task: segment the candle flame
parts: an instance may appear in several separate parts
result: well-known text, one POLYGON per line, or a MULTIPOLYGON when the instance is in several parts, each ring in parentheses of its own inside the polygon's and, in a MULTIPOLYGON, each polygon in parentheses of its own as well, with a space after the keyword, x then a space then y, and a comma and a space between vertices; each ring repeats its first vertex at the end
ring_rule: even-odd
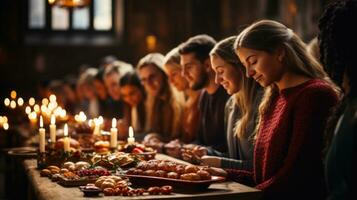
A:
POLYGON ((116 128, 117 124, 117 122, 116 118, 113 118, 112 121, 112 128, 116 128))
POLYGON ((130 138, 134 137, 134 132, 132 127, 130 125, 129 130, 129 136, 130 138))
POLYGON ((40 119, 40 127, 43 128, 43 118, 41 114, 40 119))
POLYGON ((51 124, 54 125, 55 125, 56 121, 56 119, 54 115, 52 113, 51 118, 51 124))
POLYGON ((68 137, 68 127, 67 122, 64 126, 64 136, 67 137, 68 137))

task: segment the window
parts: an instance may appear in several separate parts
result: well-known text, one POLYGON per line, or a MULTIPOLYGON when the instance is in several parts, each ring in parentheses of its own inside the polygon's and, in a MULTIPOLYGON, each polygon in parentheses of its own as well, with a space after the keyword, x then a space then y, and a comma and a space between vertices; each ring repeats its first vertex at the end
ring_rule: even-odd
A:
POLYGON ((109 32, 114 31, 114 26, 115 6, 122 6, 123 2, 122 0, 92 0, 90 5, 86 7, 82 8, 77 8, 71 9, 54 6, 49 5, 48 0, 29 0, 28 9, 29 9, 28 16, 28 30, 37 32, 46 31, 60 31, 75 32, 79 31, 98 32, 109 32))

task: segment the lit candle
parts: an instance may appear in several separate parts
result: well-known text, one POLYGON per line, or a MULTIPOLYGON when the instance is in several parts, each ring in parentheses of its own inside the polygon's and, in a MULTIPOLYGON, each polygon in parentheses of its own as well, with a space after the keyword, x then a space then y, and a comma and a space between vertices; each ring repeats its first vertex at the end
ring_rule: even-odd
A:
POLYGON ((96 118, 94 120, 95 127, 94 128, 93 134, 98 136, 99 134, 100 136, 100 120, 96 118))
POLYGON ((117 126, 117 122, 116 118, 113 118, 112 121, 112 127, 110 131, 111 139, 110 145, 112 148, 116 148, 117 146, 117 135, 118 131, 116 127, 117 126))
POLYGON ((45 129, 43 127, 43 119, 41 115, 40 117, 40 121, 39 136, 39 149, 41 153, 45 152, 45 129))
POLYGON ((130 125, 129 130, 129 136, 127 140, 127 143, 130 144, 134 144, 135 143, 134 132, 132 127, 130 125))
POLYGON ((50 138, 52 143, 55 143, 56 141, 56 126, 55 122, 56 124, 56 119, 54 115, 51 115, 51 123, 49 127, 50 127, 50 138))
POLYGON ((67 122, 64 126, 64 133, 63 144, 64 150, 65 152, 69 152, 70 150, 70 138, 68 136, 68 127, 67 122))

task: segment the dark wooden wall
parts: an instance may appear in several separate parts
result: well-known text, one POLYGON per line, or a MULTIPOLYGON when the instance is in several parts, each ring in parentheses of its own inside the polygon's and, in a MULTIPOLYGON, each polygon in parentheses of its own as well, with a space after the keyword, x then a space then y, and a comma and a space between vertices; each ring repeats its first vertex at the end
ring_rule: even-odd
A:
POLYGON ((205 33, 212 36, 218 40, 235 34, 244 25, 263 18, 277 19, 293 27, 307 40, 311 39, 316 33, 316 21, 321 11, 321 7, 327 1, 319 0, 246 0, 242 1, 234 0, 124 0, 124 31, 118 39, 118 34, 113 36, 99 35, 90 36, 69 34, 45 35, 29 34, 26 30, 28 19, 26 1, 22 0, 0 0, 0 74, 1 96, 8 95, 8 91, 13 88, 18 90, 26 95, 32 95, 36 90, 36 85, 40 80, 60 78, 69 73, 77 74, 80 64, 88 64, 97 67, 101 58, 110 54, 135 65, 140 57, 148 53, 145 40, 148 35, 154 35, 157 39, 157 45, 155 51, 165 53, 189 37, 198 34, 205 33))

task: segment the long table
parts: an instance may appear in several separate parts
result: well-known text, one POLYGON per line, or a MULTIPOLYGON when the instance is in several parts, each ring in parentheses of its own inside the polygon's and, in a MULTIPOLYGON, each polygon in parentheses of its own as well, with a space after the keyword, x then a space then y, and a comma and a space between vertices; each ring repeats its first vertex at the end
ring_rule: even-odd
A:
MULTIPOLYGON (((29 192, 29 196, 34 196, 40 200, 61 200, 76 199, 80 200, 87 199, 101 199, 105 200, 118 199, 178 199, 202 199, 209 200, 213 199, 226 200, 230 199, 243 200, 256 200, 261 198, 261 191, 235 182, 230 181, 219 183, 215 183, 211 185, 208 189, 202 192, 196 193, 174 193, 170 195, 150 195, 126 197, 120 196, 106 196, 95 198, 84 197, 82 192, 77 187, 71 188, 66 188, 61 186, 47 178, 40 176, 40 171, 36 169, 36 160, 34 159, 23 160, 23 164, 27 173, 30 187, 29 192)), ((155 158, 160 159, 173 160, 179 162, 184 162, 162 154, 158 154, 155 158)))

